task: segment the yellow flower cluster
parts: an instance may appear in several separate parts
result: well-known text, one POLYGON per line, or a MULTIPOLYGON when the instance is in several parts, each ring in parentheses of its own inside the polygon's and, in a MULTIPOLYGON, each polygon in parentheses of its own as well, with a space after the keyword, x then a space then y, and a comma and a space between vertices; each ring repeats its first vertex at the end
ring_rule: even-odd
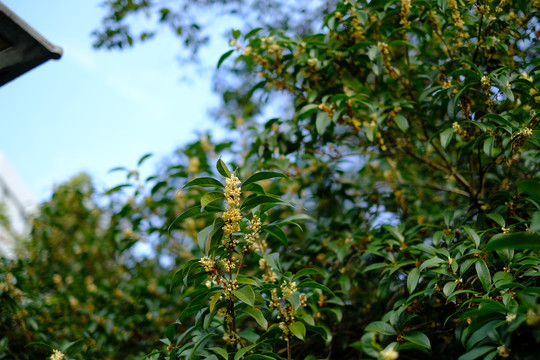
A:
POLYGON ((452 17, 453 23, 457 28, 462 29, 464 25, 464 22, 459 11, 458 10, 458 5, 456 0, 449 0, 448 3, 449 8, 452 10, 452 17))
POLYGON ((234 175, 232 175, 226 179, 226 185, 224 191, 225 198, 229 207, 225 212, 222 217, 225 223, 223 229, 228 238, 224 240, 224 245, 232 247, 236 245, 237 241, 229 241, 233 233, 240 231, 239 221, 243 218, 238 208, 240 205, 240 201, 241 191, 240 187, 241 183, 239 179, 234 175))
POLYGON ((241 192, 240 187, 241 183, 239 179, 234 175, 230 175, 232 176, 226 179, 226 184, 224 192, 225 197, 230 207, 236 206, 240 206, 240 198, 241 192))
POLYGON ((402 27, 407 27, 411 24, 409 20, 407 18, 410 13, 411 9, 411 0, 402 0, 401 2, 401 6, 400 17, 401 17, 400 24, 404 26, 402 27))
POLYGON ((221 262, 223 266, 225 271, 228 272, 235 268, 236 266, 234 260, 230 260, 226 258, 222 259, 221 258, 221 262))
POLYGON ((297 291, 296 282, 289 282, 285 281, 281 286, 282 293, 285 295, 291 295, 295 293, 297 291))
POLYGON ((213 271, 215 268, 215 261, 212 259, 206 256, 205 256, 199 260, 203 267, 206 272, 213 272, 213 271))
POLYGON ((468 134, 467 131, 462 128, 458 122, 454 122, 453 125, 453 132, 458 134, 465 138, 468 138, 468 134))
POLYGON ((63 353, 56 349, 55 350, 54 348, 53 353, 50 358, 50 360, 61 360, 65 358, 65 355, 63 353))
MULTIPOLYGON (((251 232, 245 236, 246 245, 244 247, 244 252, 247 253, 254 251, 257 246, 257 242, 259 239, 260 235, 259 235, 262 224, 260 219, 258 216, 254 215, 252 219, 249 223, 249 228, 251 232)), ((265 259, 260 259, 263 260, 265 259)))
POLYGON ((394 360, 398 359, 399 355, 399 353, 393 349, 386 349, 382 351, 381 351, 380 355, 383 360, 394 360))

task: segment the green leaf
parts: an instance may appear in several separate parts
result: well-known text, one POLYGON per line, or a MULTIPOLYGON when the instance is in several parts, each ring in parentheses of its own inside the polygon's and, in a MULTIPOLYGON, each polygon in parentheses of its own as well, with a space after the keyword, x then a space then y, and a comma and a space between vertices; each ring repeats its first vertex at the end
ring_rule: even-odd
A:
POLYGON ((216 166, 216 168, 221 175, 227 178, 231 178, 231 174, 226 164, 220 158, 217 163, 216 166))
POLYGON ((279 198, 272 196, 264 195, 261 195, 246 199, 242 205, 241 204, 241 209, 249 209, 264 203, 273 203, 277 204, 290 205, 284 202, 279 198))
POLYGON ((319 135, 323 135, 327 128, 330 123, 330 121, 328 113, 323 111, 319 111, 317 115, 316 122, 316 128, 319 135))
POLYGON ((419 50, 416 45, 412 44, 412 43, 400 40, 395 40, 390 42, 389 41, 388 45, 393 46, 398 45, 410 47, 418 51, 420 51, 419 50))
POLYGON ((303 107, 297 112, 297 116, 300 118, 304 118, 305 117, 316 110, 317 108, 318 110, 318 105, 314 104, 308 104, 303 107))
POLYGON ((463 225, 462 227, 468 234, 473 240, 475 244, 477 250, 480 244, 480 238, 476 232, 468 225, 463 225))
POLYGON ((495 138, 491 136, 485 140, 483 145, 483 149, 486 155, 490 156, 488 157, 493 157, 497 155, 498 155, 498 151, 494 151, 496 150, 494 146, 495 138))
POLYGON ((325 274, 321 271, 317 269, 313 268, 307 268, 299 271, 294 275, 292 279, 295 280, 303 276, 310 275, 321 275, 325 274))
POLYGON ((531 224, 529 228, 529 231, 534 232, 540 232, 540 211, 536 211, 538 212, 533 213, 531 219, 531 224))
POLYGON ((383 225, 383 228, 389 232, 398 240, 402 243, 406 240, 405 239, 403 235, 398 229, 397 227, 390 225, 383 225))
POLYGON ((263 314, 259 309, 251 307, 247 307, 242 310, 244 312, 248 314, 255 319, 260 326, 266 331, 268 327, 268 323, 263 314))
POLYGON ((252 175, 247 179, 243 182, 242 187, 243 188, 249 184, 263 180, 271 178, 278 178, 278 177, 282 178, 286 178, 287 176, 281 173, 268 171, 262 171, 264 172, 259 172, 252 175))
POLYGON ((222 294, 222 292, 220 291, 218 292, 212 296, 209 306, 210 313, 211 312, 213 312, 213 310, 216 304, 219 300, 222 294))
POLYGON ((264 28, 258 27, 260 28, 256 28, 248 32, 244 37, 244 39, 248 39, 252 37, 257 34, 257 33, 263 29, 264 28))
POLYGON ((254 344, 252 345, 251 345, 244 347, 237 351, 234 357, 234 360, 238 360, 242 358, 245 354, 253 349, 260 344, 254 344))
POLYGON ((385 322, 381 321, 375 321, 366 326, 365 331, 366 332, 374 332, 379 333, 385 335, 396 335, 396 331, 392 326, 385 322))
POLYGON ((494 221, 502 228, 506 227, 505 226, 505 221, 503 217, 499 214, 495 213, 494 213, 487 214, 487 216, 494 221))
POLYGON ((69 356, 78 352, 80 352, 81 348, 86 344, 86 340, 82 339, 80 339, 63 346, 64 350, 62 351, 65 355, 69 356))
POLYGON ((486 250, 513 249, 527 250, 530 249, 540 249, 540 236, 538 233, 522 232, 518 233, 514 233, 500 237, 496 239, 492 239, 486 246, 486 250))
POLYGON ((419 331, 414 331, 403 337, 404 339, 413 343, 417 345, 419 345, 426 348, 427 349, 431 349, 431 346, 429 338, 423 333, 419 331))
POLYGON ((225 348, 217 347, 213 347, 209 349, 209 350, 221 356, 223 359, 228 360, 228 353, 226 349, 225 348))
POLYGON ((420 270, 417 266, 410 271, 410 272, 407 279, 407 287, 409 291, 411 295, 417 286, 420 276, 420 270))
POLYGON ((183 187, 184 188, 192 186, 211 187, 219 187, 223 188, 224 186, 222 183, 215 179, 210 177, 200 177, 192 180, 185 184, 183 187))
POLYGON ((490 351, 494 349, 496 349, 496 347, 492 346, 482 346, 473 349, 462 355, 457 359, 460 360, 473 360, 478 358, 484 355, 490 351))
POLYGON ((454 291, 457 285, 458 284, 454 281, 448 281, 443 288, 443 292, 445 296, 450 297, 450 296, 454 291))
POLYGON ((288 242, 287 237, 285 233, 281 228, 276 225, 266 225, 261 227, 261 230, 268 233, 276 238, 286 247, 288 246, 288 242))
POLYGON ((168 326, 167 327, 164 334, 167 339, 172 342, 174 339, 175 334, 176 336, 176 328, 178 324, 176 321, 175 323, 173 323, 168 326))
POLYGON ((441 146, 442 146, 444 150, 450 143, 453 137, 454 133, 452 128, 448 128, 441 132, 440 135, 441 146))
POLYGON ((200 346, 204 345, 209 339, 210 337, 218 335, 216 334, 211 333, 206 335, 197 341, 192 349, 191 353, 190 354, 187 359, 192 359, 192 358, 200 346))
POLYGON ((170 231, 174 224, 181 222, 186 219, 201 214, 201 207, 198 205, 187 210, 176 218, 168 227, 168 231, 170 231))
POLYGON ((126 187, 131 187, 134 185, 130 184, 120 184, 122 185, 118 185, 110 189, 105 192, 105 195, 109 195, 113 193, 117 192, 126 187))
POLYGON ((252 354, 245 357, 244 360, 275 360, 278 358, 260 354, 252 354))
POLYGON ((298 322, 298 321, 289 326, 289 329, 293 335, 294 335, 301 340, 304 340, 305 338, 306 329, 304 324, 302 322, 298 322))
POLYGON ((233 293, 238 299, 250 306, 253 307, 255 303, 255 294, 251 286, 250 285, 246 285, 236 290, 234 290, 233 293))
POLYGON ((375 140, 377 132, 377 126, 375 125, 368 125, 366 131, 366 135, 369 141, 372 142, 375 140))
POLYGON ((435 256, 431 258, 422 263, 419 269, 420 269, 420 271, 424 270, 426 268, 433 267, 437 266, 442 263, 445 263, 446 261, 436 256, 435 256))
POLYGON ((402 115, 399 114, 394 117, 394 120, 397 125, 402 132, 406 132, 409 127, 409 125, 407 119, 402 115))
POLYGON ((475 268, 481 282, 485 290, 488 291, 491 287, 491 276, 488 268, 486 264, 483 260, 478 260, 475 264, 475 268))
POLYGON ((335 295, 329 288, 322 284, 316 282, 311 279, 305 279, 299 284, 299 288, 317 288, 322 290, 335 296, 335 295))
POLYGON ((540 203, 540 181, 532 180, 524 180, 520 182, 519 181, 518 188, 520 192, 528 193, 536 202, 540 203))
POLYGON ((48 350, 51 352, 53 352, 54 348, 50 345, 42 342, 32 342, 28 344, 24 347, 35 346, 40 347, 48 350))
POLYGON ((148 153, 144 155, 139 159, 139 160, 137 164, 137 166, 139 166, 147 159, 153 155, 152 153, 148 153))
POLYGON ((223 54, 220 58, 217 64, 217 69, 219 69, 221 65, 234 51, 234 49, 232 49, 223 54))
POLYGON ((201 205, 201 208, 204 210, 205 207, 209 204, 219 199, 223 199, 224 195, 223 191, 212 191, 204 194, 200 201, 201 205))
POLYGON ((197 244, 199 245, 199 249, 206 255, 207 245, 208 239, 212 230, 215 227, 212 225, 210 225, 201 230, 197 235, 197 244))

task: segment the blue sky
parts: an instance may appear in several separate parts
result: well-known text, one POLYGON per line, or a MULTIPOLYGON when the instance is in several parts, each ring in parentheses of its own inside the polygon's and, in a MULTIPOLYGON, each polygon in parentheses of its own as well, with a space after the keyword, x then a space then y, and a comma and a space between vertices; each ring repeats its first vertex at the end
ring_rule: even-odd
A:
POLYGON ((27 184, 37 200, 45 200, 50 193, 54 184, 62 182, 80 171, 86 171, 95 177, 98 186, 105 187, 121 181, 116 174, 108 174, 108 170, 117 166, 133 166, 144 153, 151 152, 155 154, 153 161, 144 165, 151 171, 161 157, 168 155, 178 146, 197 137, 197 133, 216 126, 207 114, 208 109, 217 104, 217 98, 211 91, 211 76, 217 62, 222 53, 228 50, 227 40, 218 36, 210 48, 203 49, 204 66, 186 66, 177 61, 180 46, 179 41, 166 31, 147 43, 119 52, 99 51, 92 49, 90 33, 98 26, 104 11, 99 5, 100 0, 86 1, 52 0, 46 1, 24 0, 1 0, 13 11, 51 42, 63 48, 65 55, 58 61, 51 60, 0 88, 1 129, 0 134, 0 148, 27 184))

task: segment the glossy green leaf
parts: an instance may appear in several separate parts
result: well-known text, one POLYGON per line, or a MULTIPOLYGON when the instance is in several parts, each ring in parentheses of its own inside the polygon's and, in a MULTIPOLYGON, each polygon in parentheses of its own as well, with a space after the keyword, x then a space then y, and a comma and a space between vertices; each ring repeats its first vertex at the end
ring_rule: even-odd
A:
POLYGON ((404 339, 413 343, 421 346, 426 348, 427 349, 431 349, 431 344, 429 338, 423 333, 419 331, 413 331, 413 332, 406 334, 408 335, 403 336, 404 339))
POLYGON ((219 69, 221 65, 234 51, 234 49, 226 52, 221 56, 217 64, 217 69, 219 69))
POLYGON ((536 233, 524 232, 519 232, 503 236, 496 239, 492 240, 486 245, 486 249, 490 250, 509 249, 517 249, 521 250, 536 249, 540 249, 540 234, 536 233))
POLYGON ((204 194, 200 201, 201 205, 201 208, 204 210, 205 207, 209 204, 217 200, 222 199, 225 197, 223 191, 212 191, 204 194))
POLYGON ((220 158, 217 163, 216 166, 216 168, 221 175, 227 178, 231 178, 231 174, 226 164, 220 158))
POLYGON ((412 294, 416 288, 418 284, 418 281, 420 277, 420 270, 418 267, 414 267, 409 273, 407 279, 407 287, 410 294, 412 294))
POLYGON ((496 349, 496 347, 492 346, 481 346, 473 349, 467 352, 459 357, 458 360, 472 360, 477 359, 486 354, 490 351, 494 349, 496 349))
POLYGON ((268 225, 261 227, 261 230, 271 235, 279 240, 284 246, 288 246, 288 243, 287 236, 283 230, 279 227, 276 225, 268 225))
POLYGON ((285 205, 287 203, 285 203, 280 199, 276 197, 265 195, 259 195, 246 200, 241 206, 241 209, 245 209, 247 210, 259 205, 262 204, 272 203, 281 204, 285 205))
POLYGON ((396 331, 392 326, 385 322, 381 321, 375 321, 366 326, 365 331, 366 332, 374 332, 379 333, 385 335, 396 335, 396 331))
POLYGON ((201 209, 202 208, 198 205, 187 210, 176 218, 168 227, 169 232, 176 223, 180 223, 184 220, 194 216, 202 214, 201 209))
POLYGON ((397 125, 402 132, 406 132, 408 130, 409 126, 409 124, 406 118, 402 115, 399 114, 394 117, 394 120, 397 125))
POLYGON ((448 145, 449 145, 453 137, 454 133, 453 129, 451 128, 449 128, 444 130, 440 133, 440 137, 441 145, 445 150, 448 145))
POLYGON ((491 275, 489 270, 486 264, 483 260, 478 260, 475 264, 475 268, 481 282, 485 290, 488 291, 491 287, 491 275))
POLYGON ((479 235, 468 225, 463 225, 462 228, 466 231, 473 241, 477 250, 480 245, 480 240, 481 242, 479 235))
POLYGON ((297 321, 291 325, 290 324, 289 329, 293 335, 294 335, 301 340, 303 340, 305 339, 306 329, 305 325, 301 322, 297 321))
POLYGON ((242 310, 242 312, 246 313, 255 319, 260 326, 266 331, 268 327, 268 323, 262 312, 257 308, 251 307, 247 307, 242 310))
POLYGON ((215 179, 210 177, 200 177, 192 180, 185 184, 183 187, 184 188, 192 186, 211 187, 219 187, 223 188, 224 186, 222 183, 215 179))
POLYGON ((219 347, 213 347, 209 349, 209 350, 219 355, 224 359, 227 360, 229 359, 227 350, 225 348, 219 347))
POLYGON ((323 275, 324 273, 320 270, 313 268, 307 268, 299 271, 293 276, 293 280, 295 280, 303 276, 312 275, 323 275))
POLYGON ((284 178, 288 177, 284 174, 278 172, 266 171, 262 171, 264 172, 259 172, 252 175, 242 183, 242 189, 248 185, 259 181, 268 179, 273 178, 284 178))
POLYGON ((319 135, 323 135, 325 132, 328 126, 331 122, 328 113, 323 111, 319 111, 316 118, 316 128, 319 135))
POLYGON ((255 294, 252 287, 250 285, 246 285, 236 290, 234 290, 233 293, 238 299, 250 306, 253 307, 255 303, 255 294))
POLYGON ((525 193, 529 194, 536 202, 540 204, 540 181, 534 180, 523 180, 519 182, 518 187, 519 191, 525 193))

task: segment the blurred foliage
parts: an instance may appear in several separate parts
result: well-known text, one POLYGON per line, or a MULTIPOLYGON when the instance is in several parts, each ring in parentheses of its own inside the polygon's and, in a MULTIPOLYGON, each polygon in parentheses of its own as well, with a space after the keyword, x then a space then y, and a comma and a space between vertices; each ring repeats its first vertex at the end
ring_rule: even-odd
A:
MULTIPOLYGON (((227 92, 228 101, 255 108, 239 115, 230 107, 230 138, 221 143, 208 134, 178 150, 155 175, 141 180, 139 169, 120 168, 127 180, 98 198, 92 194, 89 180, 58 188, 35 222, 30 253, 2 274, 2 319, 2 344, 12 358, 30 341, 44 342, 67 352, 68 342, 86 338, 82 352, 100 351, 101 358, 147 353, 150 359, 202 358, 267 359, 373 358, 380 359, 535 359, 540 339, 539 269, 540 219, 540 114, 540 69, 538 57, 539 1, 428 1, 339 1, 329 12, 319 14, 321 33, 296 33, 274 27, 232 32, 232 50, 221 57, 219 67, 235 65, 239 75, 260 79, 248 92, 227 92), (232 177, 218 159, 220 155, 242 182, 263 170, 286 174, 286 179, 263 178, 242 195, 246 198, 261 196, 277 199, 275 207, 246 207, 235 239, 245 241, 253 214, 265 215, 263 226, 277 226, 261 233, 269 248, 258 256, 220 247, 221 234, 208 243, 208 232, 220 234, 221 185, 204 178, 232 177), (224 288, 206 284, 209 260, 244 257, 247 280, 241 289, 251 288, 259 299, 241 294, 223 303, 228 314, 250 314, 233 320, 213 314, 224 288), (280 311, 271 308, 272 285, 260 283, 259 258, 276 262, 270 265, 281 285, 302 273, 295 293, 307 295, 306 304, 283 329, 280 311), (271 105, 276 98, 290 99, 284 106, 295 110, 269 121, 259 114, 265 100, 271 105), (104 322, 92 327, 89 306, 72 309, 68 296, 76 297, 80 304, 93 304, 104 322), (150 258, 138 258, 136 250, 144 240, 152 249, 150 258), (314 219, 297 226, 285 220, 302 213, 314 219), (115 303, 114 288, 120 288, 127 298, 115 303), (168 291, 172 276, 174 288, 182 291, 173 297, 168 291), (67 284, 67 276, 73 277, 74 293, 67 284), (241 340, 231 342, 231 327, 241 340), (115 334, 106 327, 108 323, 118 326, 115 334), (159 292, 149 291, 153 281, 159 292)), ((296 304, 283 297, 279 305, 296 304)))

